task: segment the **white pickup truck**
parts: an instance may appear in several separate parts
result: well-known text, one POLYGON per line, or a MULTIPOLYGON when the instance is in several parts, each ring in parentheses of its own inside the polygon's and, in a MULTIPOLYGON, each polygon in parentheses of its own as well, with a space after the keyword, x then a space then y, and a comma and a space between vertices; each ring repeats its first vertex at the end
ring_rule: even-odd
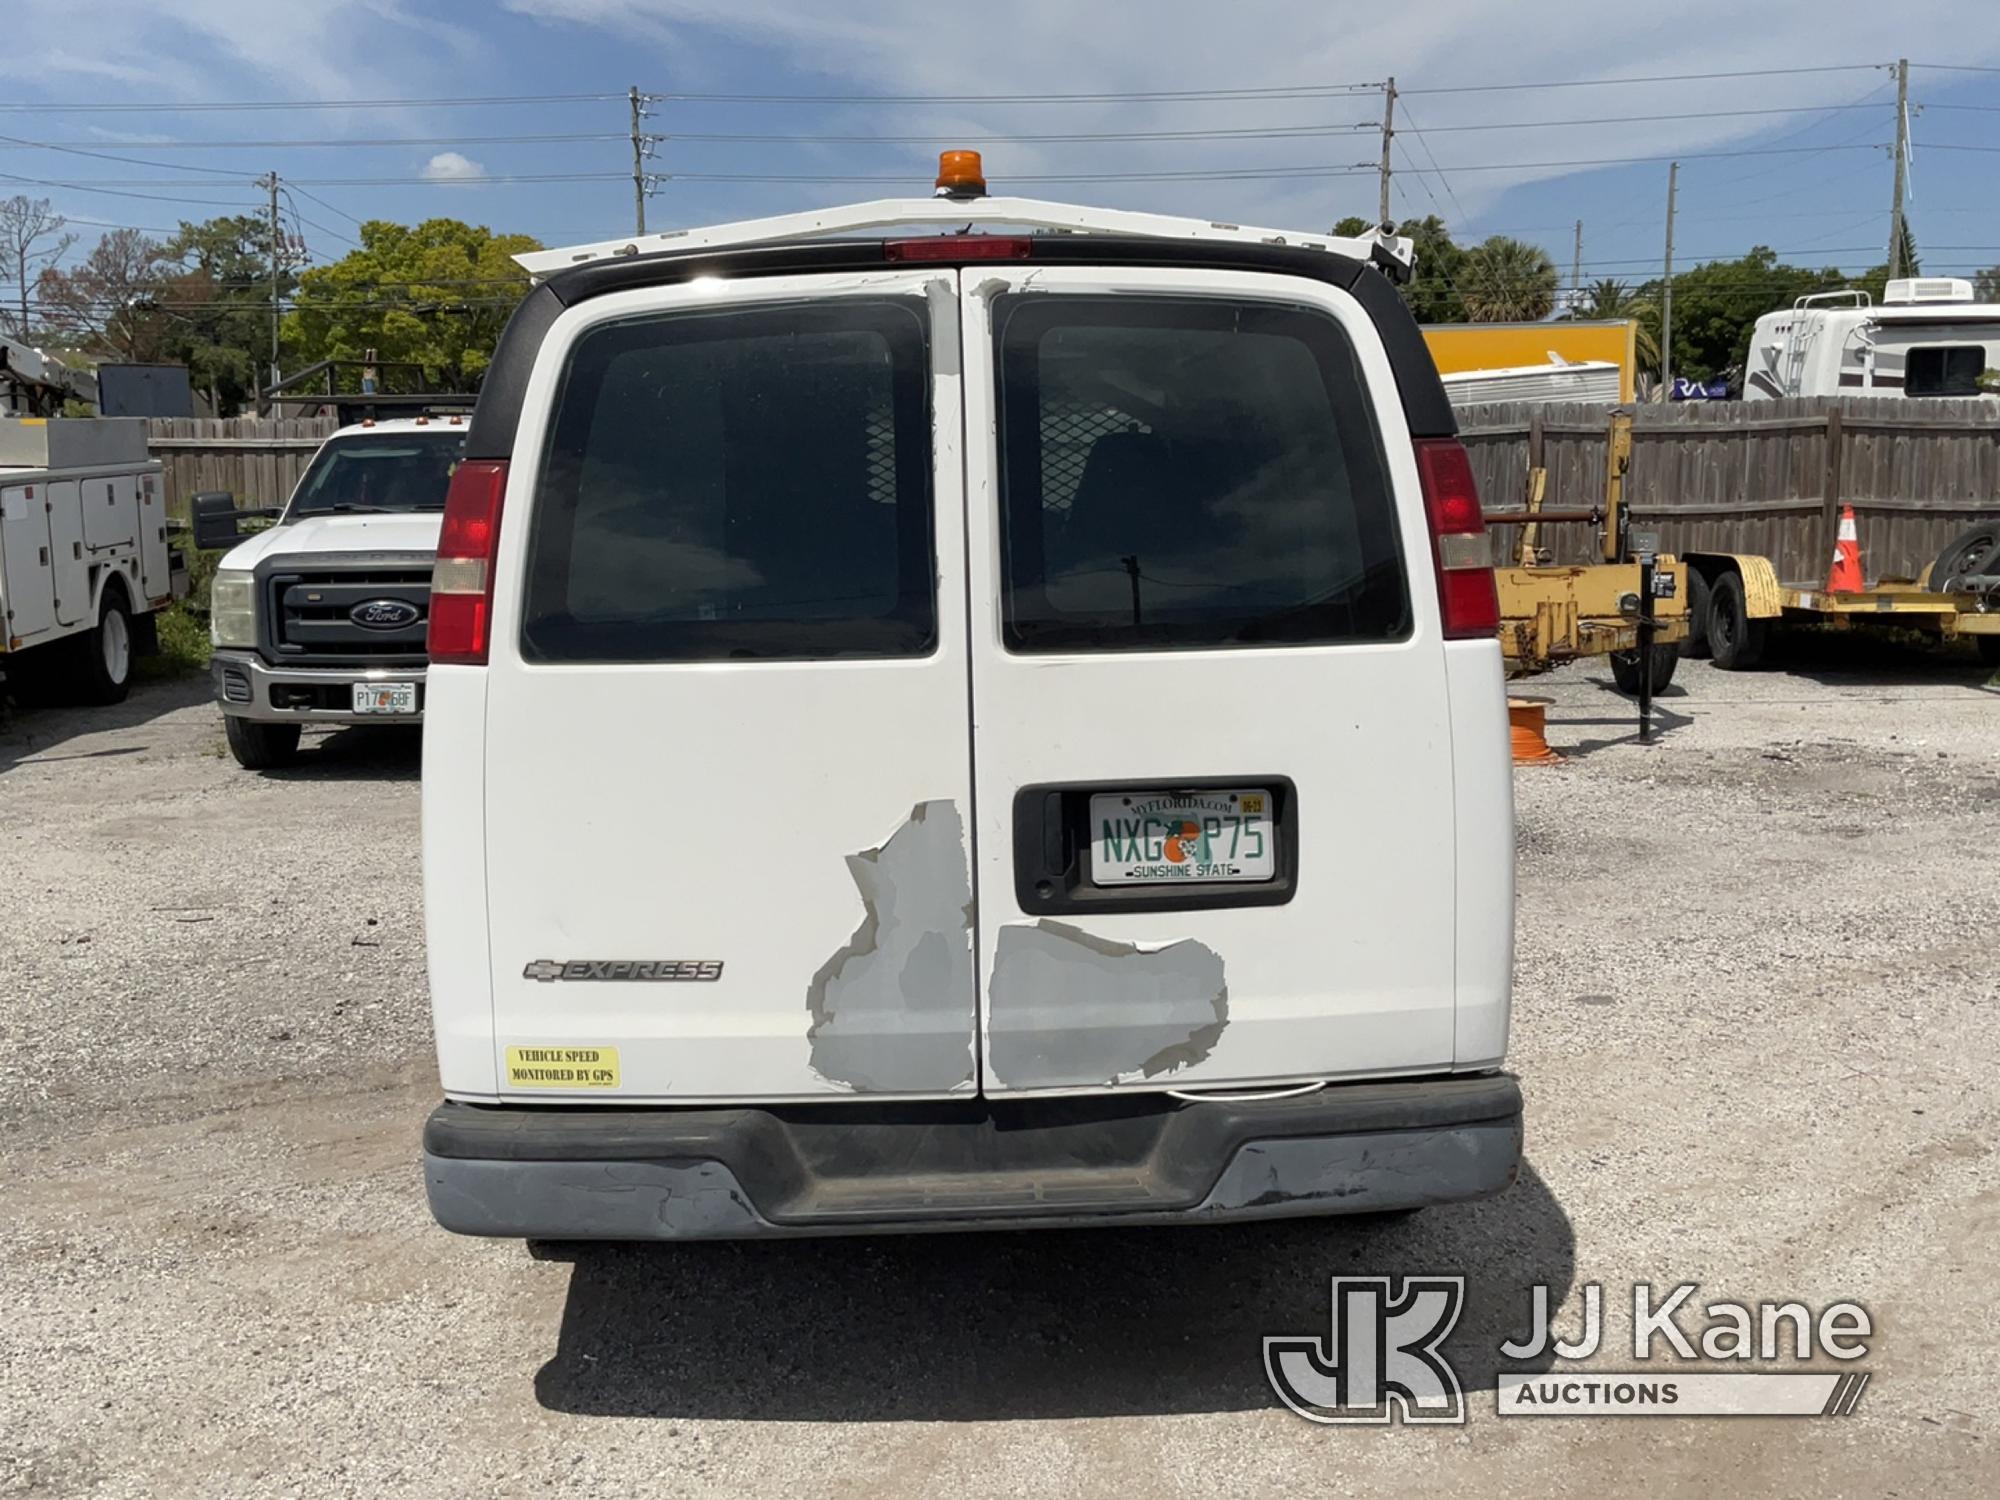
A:
POLYGON ((194 498, 195 542, 203 548, 231 547, 218 566, 211 589, 212 676, 231 751, 250 770, 282 765, 296 755, 303 726, 312 723, 420 723, 423 709, 430 582, 445 497, 467 433, 462 414, 364 421, 335 431, 318 451, 272 526, 245 539, 239 528, 246 516, 225 493, 194 498))

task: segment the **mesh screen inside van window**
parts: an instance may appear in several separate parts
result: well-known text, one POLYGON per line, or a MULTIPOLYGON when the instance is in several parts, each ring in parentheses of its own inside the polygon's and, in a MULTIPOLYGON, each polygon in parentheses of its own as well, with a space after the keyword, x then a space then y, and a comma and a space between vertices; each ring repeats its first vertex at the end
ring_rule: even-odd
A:
POLYGON ((522 642, 525 657, 543 661, 644 661, 921 655, 935 639, 930 396, 925 308, 915 301, 823 299, 812 302, 632 319, 600 326, 579 337, 562 380, 532 516, 522 642))
POLYGON ((1394 504, 1369 391, 1350 340, 1334 318, 1309 308, 1208 298, 1015 294, 995 299, 993 314, 998 365, 1004 640, 1015 652, 1129 650, 1335 643, 1401 638, 1410 632, 1410 609, 1394 504))

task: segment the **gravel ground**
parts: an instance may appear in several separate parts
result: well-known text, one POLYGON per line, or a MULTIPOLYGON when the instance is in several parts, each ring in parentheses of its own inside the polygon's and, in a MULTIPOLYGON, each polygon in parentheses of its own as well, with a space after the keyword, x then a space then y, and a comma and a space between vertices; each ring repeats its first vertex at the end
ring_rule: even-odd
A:
MULTIPOLYGON (((1986 834, 2000 784, 2000 697, 1974 668, 1807 644, 1796 670, 1727 676, 1690 662, 1663 700, 1658 741, 1641 747, 1602 667, 1582 665, 1541 680, 1563 764, 1520 772, 1520 954, 1513 1061, 1528 1093, 1528 1171, 1503 1198, 1381 1226, 1344 1223, 589 1250, 571 1264, 432 1228, 415 1168, 417 1127, 435 1095, 422 970, 415 744, 391 733, 337 732, 283 776, 239 772, 200 683, 145 687, 118 709, 20 714, 0 725, 0 1056, 0 1164, 7 1195, 0 1250, 0 1493, 127 1495, 1212 1492, 1713 1493, 1991 1494, 2000 1190, 1994 1155, 1999 854, 1986 834), (1863 1301, 1877 1318, 1866 1401, 1846 1420, 1511 1420, 1493 1415, 1494 1346, 1523 1323, 1529 1285, 1551 1284, 1572 1326, 1586 1281, 1626 1309, 1633 1281, 1701 1282, 1704 1297, 1863 1301), (1450 1348, 1472 1399, 1463 1429, 1315 1428, 1278 1409, 1259 1369, 1261 1335, 1323 1330, 1330 1274, 1465 1274, 1470 1305, 1450 1348)), ((1616 1312, 1600 1367, 1631 1367, 1616 1312)))

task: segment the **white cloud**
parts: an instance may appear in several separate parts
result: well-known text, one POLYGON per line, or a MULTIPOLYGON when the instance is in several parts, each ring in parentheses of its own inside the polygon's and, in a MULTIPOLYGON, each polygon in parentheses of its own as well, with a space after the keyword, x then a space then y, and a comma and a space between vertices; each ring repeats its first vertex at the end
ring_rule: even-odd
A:
POLYGON ((332 0, 319 4, 273 4, 266 0, 177 0, 163 7, 155 0, 94 0, 87 49, 77 45, 77 13, 65 7, 11 6, 0 75, 32 80, 53 92, 67 83, 78 97, 88 96, 84 84, 114 80, 152 97, 195 100, 256 97, 367 98, 422 92, 416 85, 436 82, 439 71, 464 62, 480 47, 477 30, 428 14, 418 0, 332 0))
POLYGON ((479 180, 487 175, 482 164, 456 151, 445 151, 433 155, 424 166, 421 176, 429 180, 439 182, 467 182, 479 180))

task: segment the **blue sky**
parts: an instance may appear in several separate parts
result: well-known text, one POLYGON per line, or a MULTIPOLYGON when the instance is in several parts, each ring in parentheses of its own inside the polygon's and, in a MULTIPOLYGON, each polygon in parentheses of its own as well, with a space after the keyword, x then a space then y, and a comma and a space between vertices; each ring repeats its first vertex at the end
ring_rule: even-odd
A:
POLYGON ((297 186, 288 203, 318 262, 345 251, 360 218, 450 215, 564 244, 629 232, 633 205, 623 97, 462 107, 416 103, 305 109, 151 110, 103 106, 587 94, 658 93, 651 227, 697 223, 925 188, 936 148, 980 137, 1141 135, 1135 140, 1001 140, 982 146, 995 185, 1029 194, 1305 228, 1375 209, 1378 136, 1363 127, 1380 120, 1381 93, 1014 103, 989 96, 1291 89, 1398 79, 1395 213, 1440 212, 1463 240, 1503 231, 1543 243, 1568 273, 1574 220, 1584 220, 1584 277, 1655 275, 1661 254, 1665 161, 1590 168, 1541 163, 1680 155, 1679 264, 1771 244, 1792 261, 1860 268, 1884 258, 1894 80, 1883 64, 1908 55, 1913 67, 1914 225, 1931 273, 2000 263, 2000 17, 1994 0, 1884 6, 1865 0, 1622 8, 1564 0, 1448 0, 1105 4, 855 0, 836 8, 787 0, 193 0, 99 0, 82 13, 45 5, 10 17, 0 96, 0 120, 0 188, 49 197, 91 238, 110 223, 159 229, 262 202, 249 178, 272 168, 297 186), (1586 79, 1754 71, 1764 76, 1544 88, 1586 79), (702 99, 730 95, 855 95, 868 102, 702 99), (881 175, 887 182, 716 180, 881 175), (1221 174, 1199 182, 1140 175, 1179 170, 1221 174), (700 136, 804 137, 797 140, 700 140, 700 136), (448 179, 357 185, 348 178, 448 179))

